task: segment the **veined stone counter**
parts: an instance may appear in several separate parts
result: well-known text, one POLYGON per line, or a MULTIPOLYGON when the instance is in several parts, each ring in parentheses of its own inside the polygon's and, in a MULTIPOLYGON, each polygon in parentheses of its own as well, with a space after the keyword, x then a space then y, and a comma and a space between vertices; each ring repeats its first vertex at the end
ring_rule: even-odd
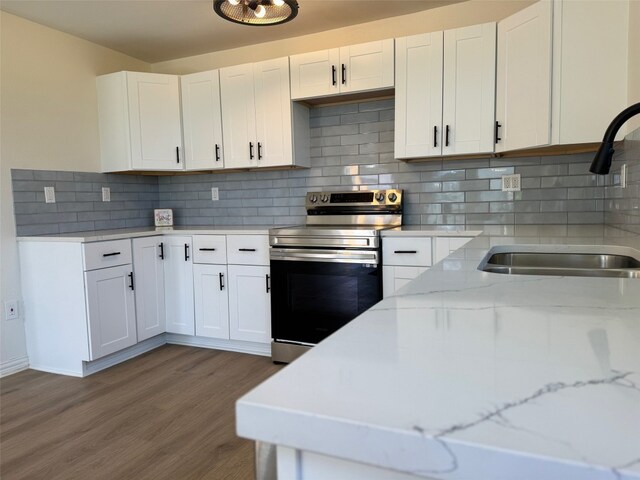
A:
POLYGON ((395 296, 385 299, 240 399, 237 404, 237 430, 240 436, 278 445, 279 478, 326 478, 496 480, 640 479, 640 279, 630 279, 505 275, 477 271, 480 260, 492 246, 514 244, 561 251, 568 245, 584 245, 585 252, 603 245, 640 257, 640 236, 604 227, 573 226, 486 227, 486 232, 400 290, 395 296))

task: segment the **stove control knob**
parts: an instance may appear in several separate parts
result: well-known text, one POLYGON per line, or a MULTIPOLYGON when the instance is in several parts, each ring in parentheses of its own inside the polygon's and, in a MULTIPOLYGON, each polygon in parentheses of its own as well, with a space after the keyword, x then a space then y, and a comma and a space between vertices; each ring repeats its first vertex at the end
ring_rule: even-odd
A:
POLYGON ((329 195, 322 195, 321 197, 321 201, 324 203, 328 202, 330 198, 329 195))
POLYGON ((391 193, 388 195, 388 199, 392 202, 395 202, 397 199, 398 198, 396 194, 395 193, 391 193))
POLYGON ((379 202, 383 202, 385 198, 385 194, 384 192, 380 192, 376 194, 375 199, 379 202))
POLYGON ((309 201, 312 203, 316 203, 318 199, 319 198, 315 195, 310 195, 309 197, 309 201))

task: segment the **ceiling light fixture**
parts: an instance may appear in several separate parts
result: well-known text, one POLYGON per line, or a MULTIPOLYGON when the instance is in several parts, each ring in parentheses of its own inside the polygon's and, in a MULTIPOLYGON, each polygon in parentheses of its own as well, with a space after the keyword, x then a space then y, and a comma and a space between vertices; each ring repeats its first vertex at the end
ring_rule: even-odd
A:
POLYGON ((298 12, 298 4, 296 0, 214 0, 213 4, 214 10, 221 17, 232 22, 246 25, 263 26, 282 24, 295 18, 298 12))

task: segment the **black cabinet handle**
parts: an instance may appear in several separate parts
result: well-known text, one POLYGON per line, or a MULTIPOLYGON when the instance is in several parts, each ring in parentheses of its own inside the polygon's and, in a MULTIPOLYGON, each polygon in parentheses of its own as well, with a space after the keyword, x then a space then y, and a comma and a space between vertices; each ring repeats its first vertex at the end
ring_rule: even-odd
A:
POLYGON ((346 65, 344 64, 342 64, 342 84, 345 85, 346 85, 346 65))
POLYGON ((250 155, 250 159, 252 159, 254 158, 253 147, 253 143, 251 142, 249 142, 249 149, 250 155))
POLYGON ((335 86, 337 85, 337 70, 335 65, 332 65, 332 85, 335 86))
POLYGON ((217 163, 220 159, 220 148, 218 144, 215 144, 215 160, 217 163))
POLYGON ((434 126, 433 137, 433 147, 437 147, 437 126, 434 126))
POLYGON ((396 254, 415 254, 418 252, 415 250, 397 250, 393 252, 396 254))
POLYGON ((164 255, 164 244, 162 241, 159 246, 160 248, 160 253, 159 258, 164 260, 165 256, 164 255))
POLYGON ((271 288, 270 283, 270 275, 268 274, 267 273, 265 277, 266 283, 266 293, 269 293, 271 288))
POLYGON ((131 272, 128 276, 130 279, 130 283, 129 288, 132 290, 134 290, 134 281, 133 272, 131 272))
POLYGON ((257 249, 245 248, 239 248, 238 250, 242 252, 255 252, 256 250, 257 249))
POLYGON ((179 148, 177 145, 176 150, 176 160, 178 164, 180 163, 179 148))
POLYGON ((502 140, 500 136, 499 138, 499 127, 500 129, 502 125, 497 121, 495 123, 495 144, 496 144, 501 140, 502 140))
POLYGON ((257 143, 258 159, 260 160, 262 157, 262 147, 261 142, 259 142, 257 143))
POLYGON ((216 249, 214 248, 199 248, 199 251, 216 251, 216 249))
POLYGON ((449 147, 449 140, 450 126, 448 125, 446 125, 445 134, 445 146, 449 147))
POLYGON ((185 261, 188 261, 190 257, 189 256, 189 245, 187 244, 185 244, 185 261))
POLYGON ((111 253, 103 254, 103 257, 107 257, 116 256, 121 254, 121 252, 113 252, 111 253))
POLYGON ((223 290, 225 285, 224 284, 224 275, 223 273, 219 273, 219 286, 221 291, 223 290))

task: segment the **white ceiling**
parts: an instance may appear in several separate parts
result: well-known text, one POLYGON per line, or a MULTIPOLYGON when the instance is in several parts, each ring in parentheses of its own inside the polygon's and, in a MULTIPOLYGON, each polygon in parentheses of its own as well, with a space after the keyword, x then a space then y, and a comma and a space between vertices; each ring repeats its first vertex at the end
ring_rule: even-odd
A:
POLYGON ((151 63, 297 36, 308 34, 439 7, 464 0, 298 0, 300 7, 297 18, 290 22, 279 26, 259 27, 237 25, 222 19, 214 13, 212 0, 0 0, 0 8, 7 12, 82 38, 151 63))

